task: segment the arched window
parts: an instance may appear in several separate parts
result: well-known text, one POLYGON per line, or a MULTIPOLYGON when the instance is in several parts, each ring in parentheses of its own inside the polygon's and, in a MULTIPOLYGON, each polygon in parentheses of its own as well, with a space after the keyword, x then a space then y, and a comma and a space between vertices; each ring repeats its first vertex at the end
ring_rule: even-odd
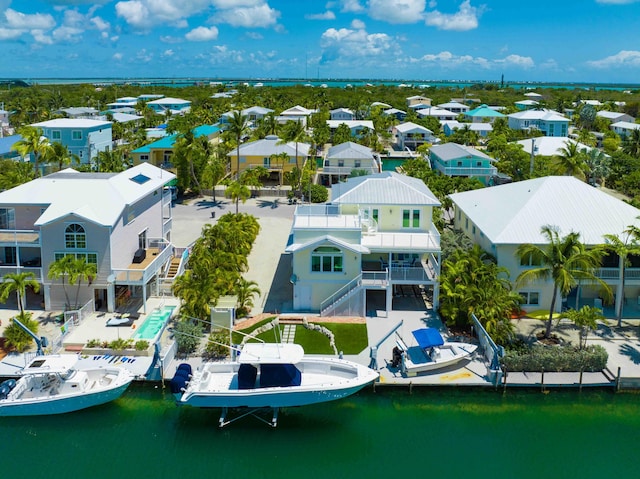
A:
POLYGON ((317 248, 312 252, 311 259, 313 272, 343 272, 343 253, 339 248, 328 246, 322 246, 317 248))
POLYGON ((73 223, 68 225, 65 230, 65 248, 70 249, 86 249, 86 234, 84 229, 82 225, 73 223))

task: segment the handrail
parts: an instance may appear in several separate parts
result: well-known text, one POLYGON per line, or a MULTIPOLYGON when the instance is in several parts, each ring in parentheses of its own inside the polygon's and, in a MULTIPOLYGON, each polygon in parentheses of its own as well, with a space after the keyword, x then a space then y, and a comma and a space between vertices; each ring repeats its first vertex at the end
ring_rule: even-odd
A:
POLYGON ((320 307, 320 313, 328 309, 337 302, 337 300, 348 294, 361 284, 362 274, 358 274, 355 278, 335 292, 323 301, 321 302, 320 307))

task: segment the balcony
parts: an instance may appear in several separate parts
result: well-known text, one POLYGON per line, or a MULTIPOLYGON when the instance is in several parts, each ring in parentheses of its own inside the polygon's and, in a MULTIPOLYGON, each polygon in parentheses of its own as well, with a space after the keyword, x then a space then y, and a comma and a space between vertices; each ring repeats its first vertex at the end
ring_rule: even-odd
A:
POLYGON ((464 176, 468 177, 489 176, 493 176, 497 174, 497 168, 493 167, 446 167, 442 168, 441 165, 436 165, 436 169, 437 169, 447 176, 464 176))
MULTIPOLYGON (((619 268, 615 267, 609 268, 599 268, 596 272, 597 277, 610 283, 617 283, 619 279, 620 272, 619 268)), ((631 282, 640 281, 640 268, 625 268, 625 284, 629 284, 631 282)))
POLYGON ((43 282, 42 267, 36 266, 23 266, 4 264, 0 264, 0 278, 8 274, 33 273, 36 281, 43 282))
POLYGON ((128 268, 121 269, 115 268, 112 270, 115 277, 115 283, 122 285, 144 285, 155 275, 161 271, 162 267, 171 257, 174 249, 171 244, 163 240, 149 240, 149 247, 145 248, 145 258, 139 263, 132 262, 128 268))
POLYGON ((432 225, 429 232, 415 232, 410 230, 397 232, 381 231, 376 231, 362 236, 361 241, 361 245, 372 251, 389 252, 398 251, 402 252, 413 251, 419 251, 423 252, 440 250, 440 235, 436 228, 432 225))
POLYGON ((40 246, 40 232, 36 230, 0 230, 0 246, 40 246))

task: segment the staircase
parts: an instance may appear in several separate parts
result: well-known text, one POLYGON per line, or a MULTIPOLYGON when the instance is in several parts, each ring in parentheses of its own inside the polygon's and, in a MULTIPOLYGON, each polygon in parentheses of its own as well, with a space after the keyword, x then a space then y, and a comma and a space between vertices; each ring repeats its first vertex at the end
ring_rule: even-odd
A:
POLYGON ((165 277, 168 279, 173 279, 176 275, 179 269, 181 258, 177 257, 173 257, 170 263, 165 277))

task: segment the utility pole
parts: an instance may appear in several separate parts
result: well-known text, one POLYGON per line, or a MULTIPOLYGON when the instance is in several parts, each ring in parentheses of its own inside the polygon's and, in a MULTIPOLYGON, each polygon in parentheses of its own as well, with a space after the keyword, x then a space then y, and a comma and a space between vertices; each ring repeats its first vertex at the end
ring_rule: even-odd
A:
POLYGON ((535 138, 532 138, 531 152, 530 159, 530 176, 534 175, 533 174, 534 168, 535 148, 535 138))

